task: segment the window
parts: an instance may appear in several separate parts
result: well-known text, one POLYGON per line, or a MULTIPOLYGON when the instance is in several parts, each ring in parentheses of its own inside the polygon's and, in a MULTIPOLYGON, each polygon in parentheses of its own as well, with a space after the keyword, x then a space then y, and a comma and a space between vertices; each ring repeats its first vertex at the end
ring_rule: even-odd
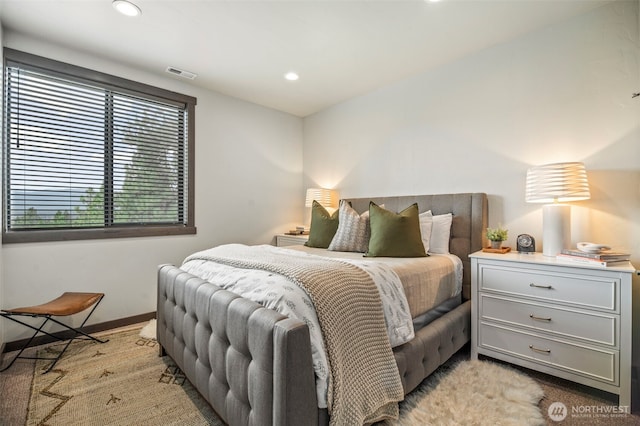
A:
POLYGON ((193 188, 194 118, 196 99, 161 89, 5 48, 4 101, 4 242, 21 242, 184 234, 195 233, 193 188))

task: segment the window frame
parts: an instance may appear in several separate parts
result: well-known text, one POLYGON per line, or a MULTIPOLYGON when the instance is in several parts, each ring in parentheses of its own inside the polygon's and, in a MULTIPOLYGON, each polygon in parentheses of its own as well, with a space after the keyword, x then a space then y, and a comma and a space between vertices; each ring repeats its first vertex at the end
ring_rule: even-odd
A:
POLYGON ((195 114, 196 98, 127 79, 8 48, 3 49, 3 77, 2 152, 6 154, 8 141, 7 118, 6 68, 9 63, 19 64, 26 69, 34 69, 73 81, 95 84, 106 89, 172 104, 184 104, 187 112, 187 155, 186 164, 187 168, 186 215, 186 224, 113 225, 103 228, 15 230, 7 230, 7 212, 9 199, 7 169, 7 157, 2 160, 3 191, 2 210, 3 215, 2 232, 2 243, 20 243, 119 238, 145 237, 196 234, 194 209, 195 205, 195 114))

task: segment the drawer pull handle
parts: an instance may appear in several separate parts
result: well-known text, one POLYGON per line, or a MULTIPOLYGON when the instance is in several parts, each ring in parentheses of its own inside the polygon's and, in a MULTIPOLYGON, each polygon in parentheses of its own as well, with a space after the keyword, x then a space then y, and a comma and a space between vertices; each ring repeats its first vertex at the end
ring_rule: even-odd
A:
POLYGON ((533 283, 529 283, 530 287, 541 288, 547 289, 551 289, 554 288, 550 285, 538 285, 533 283))
POLYGON ((550 322, 553 319, 550 317, 547 318, 543 317, 539 317, 532 314, 529 315, 531 319, 537 320, 550 322))
POLYGON ((529 348, 534 351, 538 352, 547 353, 547 354, 551 353, 551 350, 549 349, 544 349, 536 348, 535 346, 531 345, 529 345, 529 348))

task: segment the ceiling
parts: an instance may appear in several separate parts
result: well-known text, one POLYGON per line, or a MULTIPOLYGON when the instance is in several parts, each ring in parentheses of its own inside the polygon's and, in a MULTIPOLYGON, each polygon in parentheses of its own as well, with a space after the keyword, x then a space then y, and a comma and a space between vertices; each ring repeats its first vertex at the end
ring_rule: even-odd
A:
POLYGON ((444 0, 434 3, 422 0, 368 1, 346 0, 131 0, 142 9, 142 15, 133 19, 117 13, 109 0, 0 0, 0 21, 5 34, 19 33, 162 75, 169 65, 198 75, 192 84, 303 117, 350 98, 452 61, 477 51, 601 6, 612 0, 444 0), (293 70, 301 76, 298 81, 286 81, 282 75, 293 70))

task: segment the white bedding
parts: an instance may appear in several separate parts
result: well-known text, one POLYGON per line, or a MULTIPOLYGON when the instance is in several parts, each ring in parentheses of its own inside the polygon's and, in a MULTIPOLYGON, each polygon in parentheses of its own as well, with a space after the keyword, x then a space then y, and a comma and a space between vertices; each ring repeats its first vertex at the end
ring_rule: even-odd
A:
MULTIPOLYGON (((313 366, 317 377, 316 388, 319 408, 327 408, 327 393, 329 377, 329 368, 321 331, 312 302, 305 291, 283 276, 262 270, 250 269, 241 269, 200 259, 193 259, 182 264, 181 269, 216 285, 285 315, 305 322, 309 328, 311 341, 313 366)), ((368 258, 364 259, 346 255, 338 260, 352 264, 366 271, 372 278, 380 293, 388 335, 392 348, 401 345, 414 338, 414 332, 411 313, 400 279, 389 264, 397 265, 398 259, 380 258, 379 262, 368 258)), ((306 251, 292 250, 265 245, 263 249, 277 251, 286 250, 290 256, 317 256, 317 251, 312 254, 306 251)), ((336 259, 333 251, 331 258, 336 259)), ((461 263, 457 257, 451 256, 461 263)))

